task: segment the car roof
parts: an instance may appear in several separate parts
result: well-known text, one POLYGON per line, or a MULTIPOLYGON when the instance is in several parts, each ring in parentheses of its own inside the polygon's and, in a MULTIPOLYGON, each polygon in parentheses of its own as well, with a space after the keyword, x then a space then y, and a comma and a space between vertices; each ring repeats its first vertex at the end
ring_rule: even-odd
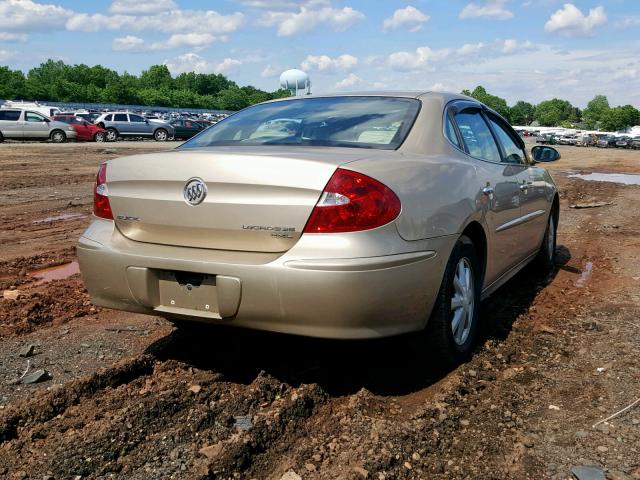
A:
POLYGON ((269 101, 274 102, 286 100, 301 100, 307 98, 355 97, 360 96, 365 97, 385 97, 408 98, 421 98, 428 97, 441 99, 446 103, 453 100, 470 100, 476 102, 478 101, 465 95, 449 92, 438 92, 426 90, 399 90, 395 91, 369 91, 347 92, 319 94, 286 97, 269 101))

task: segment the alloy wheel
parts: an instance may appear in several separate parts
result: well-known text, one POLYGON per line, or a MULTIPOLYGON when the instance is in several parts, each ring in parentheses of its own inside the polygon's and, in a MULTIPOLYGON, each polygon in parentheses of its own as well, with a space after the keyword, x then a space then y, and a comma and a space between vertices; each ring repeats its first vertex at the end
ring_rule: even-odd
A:
POLYGON ((463 257, 459 261, 456 267, 455 275, 453 281, 453 291, 451 299, 451 308, 452 314, 451 327, 455 343, 460 346, 466 342, 470 333, 474 316, 475 300, 475 291, 473 271, 469 258, 463 257))

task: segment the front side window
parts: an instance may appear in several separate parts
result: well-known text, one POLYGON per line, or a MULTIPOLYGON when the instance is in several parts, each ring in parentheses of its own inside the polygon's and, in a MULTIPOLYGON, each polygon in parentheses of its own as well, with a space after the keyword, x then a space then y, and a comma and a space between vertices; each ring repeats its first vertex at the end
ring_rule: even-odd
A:
POLYGON ((15 121, 19 120, 21 112, 19 111, 4 110, 0 110, 0 120, 11 121, 15 121))
POLYGON ((25 121, 28 122, 44 122, 46 121, 45 117, 39 114, 32 112, 26 112, 25 117, 25 121))
POLYGON ((114 121, 117 122, 128 122, 127 115, 125 114, 115 114, 114 117, 114 121))
POLYGON ((456 114, 455 119, 467 150, 471 156, 485 160, 495 162, 501 162, 501 156, 492 134, 481 114, 479 110, 470 110, 468 109, 456 114))
POLYGON ((145 121, 145 119, 141 116, 137 115, 129 114, 129 119, 131 122, 140 123, 144 123, 145 121))
POLYGON ((383 149, 397 149, 409 133, 420 107, 420 103, 417 99, 392 97, 346 97, 307 98, 287 100, 256 105, 241 111, 227 118, 186 143, 179 148, 192 148, 210 146, 298 145, 303 146, 326 146, 383 149))
POLYGON ((502 145, 505 152, 505 157, 503 161, 506 163, 517 164, 525 164, 525 158, 523 150, 518 146, 510 134, 506 130, 502 123, 490 115, 489 120, 498 139, 502 145))

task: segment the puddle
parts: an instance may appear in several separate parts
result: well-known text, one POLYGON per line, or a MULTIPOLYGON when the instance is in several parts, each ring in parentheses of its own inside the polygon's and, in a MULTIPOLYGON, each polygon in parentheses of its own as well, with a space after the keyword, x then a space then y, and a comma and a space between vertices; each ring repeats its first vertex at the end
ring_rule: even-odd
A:
POLYGON ((640 185, 640 174, 601 173, 582 174, 569 174, 568 178, 578 178, 587 181, 610 182, 628 185, 640 185))
POLYGON ((67 214, 62 214, 54 216, 47 217, 42 219, 34 220, 31 224, 41 224, 53 222, 58 221, 68 221, 87 217, 87 215, 79 213, 65 213, 67 214))
POLYGON ((593 263, 591 262, 587 262, 584 269, 581 274, 580 278, 577 280, 575 285, 578 287, 582 287, 586 283, 590 276, 593 270, 593 263))
POLYGON ((80 272, 77 260, 70 263, 51 267, 50 267, 32 272, 30 276, 37 280, 31 285, 35 286, 44 284, 55 280, 64 279, 80 272))

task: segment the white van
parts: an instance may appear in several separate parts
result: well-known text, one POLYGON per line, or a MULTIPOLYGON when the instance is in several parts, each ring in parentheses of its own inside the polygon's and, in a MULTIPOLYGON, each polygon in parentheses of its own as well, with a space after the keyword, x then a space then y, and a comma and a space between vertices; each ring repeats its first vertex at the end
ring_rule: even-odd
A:
POLYGON ((60 109, 56 107, 41 104, 37 102, 11 101, 6 101, 0 108, 4 109, 9 108, 34 111, 48 117, 52 117, 61 113, 60 109))

